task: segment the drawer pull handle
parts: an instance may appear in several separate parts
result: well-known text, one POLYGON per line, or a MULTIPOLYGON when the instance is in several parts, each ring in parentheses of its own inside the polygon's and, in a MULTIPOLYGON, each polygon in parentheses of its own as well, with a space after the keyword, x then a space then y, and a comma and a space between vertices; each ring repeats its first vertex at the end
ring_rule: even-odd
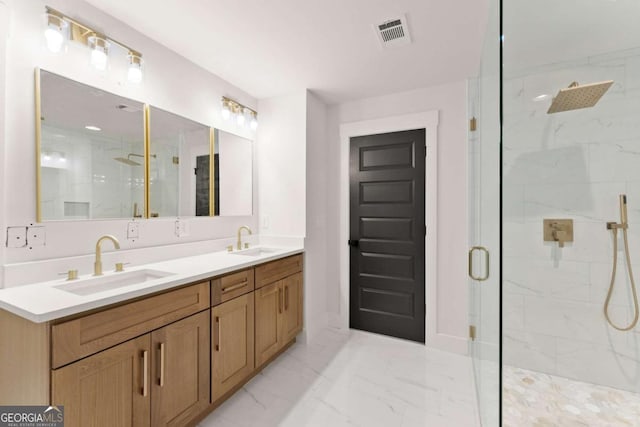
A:
POLYGON ((242 288, 248 285, 248 281, 244 280, 246 281, 241 282, 241 283, 223 288, 222 287, 222 292, 223 294, 229 292, 242 288))
POLYGON ((215 318, 215 320, 217 327, 217 334, 215 342, 215 351, 219 352, 220 350, 220 319, 217 315, 215 318))
POLYGON ((164 373, 165 371, 165 344, 160 342, 159 346, 160 358, 160 372, 158 382, 158 384, 160 387, 164 386, 165 380, 164 376, 165 377, 164 373))
POLYGON ((148 351, 146 350, 142 352, 143 370, 143 379, 142 392, 142 396, 148 396, 148 351))

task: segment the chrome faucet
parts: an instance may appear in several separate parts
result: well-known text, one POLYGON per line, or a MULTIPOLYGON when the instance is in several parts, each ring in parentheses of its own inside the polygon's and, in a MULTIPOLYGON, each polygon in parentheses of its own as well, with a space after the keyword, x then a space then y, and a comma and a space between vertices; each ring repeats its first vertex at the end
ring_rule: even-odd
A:
POLYGON ((94 269, 94 276, 99 276, 103 274, 102 271, 101 246, 101 243, 105 240, 110 240, 113 242, 115 249, 120 249, 120 245, 118 239, 111 235, 104 235, 97 240, 96 247, 94 269))
POLYGON ((237 250, 241 250, 242 248, 241 233, 243 229, 247 230, 250 236, 252 233, 251 229, 247 226, 240 226, 237 232, 237 250))

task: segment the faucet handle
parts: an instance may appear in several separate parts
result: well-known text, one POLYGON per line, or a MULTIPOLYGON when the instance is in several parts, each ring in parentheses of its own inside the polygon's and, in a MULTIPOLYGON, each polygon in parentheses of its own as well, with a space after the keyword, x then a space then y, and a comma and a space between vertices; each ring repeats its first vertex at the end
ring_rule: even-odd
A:
POLYGON ((118 272, 123 272, 124 270, 124 265, 127 265, 131 263, 125 263, 119 262, 115 264, 115 271, 118 272))
POLYGON ((67 277, 66 281, 74 280, 78 278, 78 270, 76 269, 71 269, 66 272, 62 272, 57 274, 60 275, 66 275, 67 277))
POLYGON ((244 249, 248 249, 249 248, 249 244, 250 243, 246 242, 244 244, 244 249))
POLYGON ((233 252, 233 245, 230 245, 226 247, 227 251, 229 252, 233 252))

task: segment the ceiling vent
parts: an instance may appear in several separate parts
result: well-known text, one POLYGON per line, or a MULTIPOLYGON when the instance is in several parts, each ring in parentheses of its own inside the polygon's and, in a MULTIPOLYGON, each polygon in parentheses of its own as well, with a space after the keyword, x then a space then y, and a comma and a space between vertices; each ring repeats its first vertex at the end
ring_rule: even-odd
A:
POLYGON ((410 44, 411 40, 409 30, 405 16, 403 15, 395 19, 388 20, 375 26, 376 32, 381 45, 386 48, 402 46, 410 44))

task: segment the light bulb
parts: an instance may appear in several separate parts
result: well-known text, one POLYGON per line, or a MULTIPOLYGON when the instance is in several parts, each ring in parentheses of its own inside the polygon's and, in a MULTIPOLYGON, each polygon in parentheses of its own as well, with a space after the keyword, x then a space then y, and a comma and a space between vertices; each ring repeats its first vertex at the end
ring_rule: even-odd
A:
POLYGON ((231 111, 229 105, 229 103, 224 99, 223 98, 222 104, 222 108, 221 113, 222 117, 224 120, 228 120, 229 119, 231 115, 231 111))
POLYGON ((239 126, 243 126, 245 122, 245 118, 243 108, 242 108, 238 111, 236 121, 237 119, 237 125, 239 126))
POLYGON ((250 122, 250 126, 251 130, 255 131, 256 130, 258 126, 258 122, 256 117, 254 116, 252 116, 252 118, 250 122))
POLYGON ((49 26, 45 31, 45 36, 47 47, 52 53, 57 53, 61 51, 64 41, 64 37, 60 29, 49 26))
POLYGON ((101 71, 105 70, 107 66, 107 54, 102 50, 97 49, 91 50, 91 64, 97 69, 101 71))
POLYGON ((140 67, 133 64, 129 66, 128 73, 128 81, 135 84, 139 84, 142 80, 142 71, 140 67))

